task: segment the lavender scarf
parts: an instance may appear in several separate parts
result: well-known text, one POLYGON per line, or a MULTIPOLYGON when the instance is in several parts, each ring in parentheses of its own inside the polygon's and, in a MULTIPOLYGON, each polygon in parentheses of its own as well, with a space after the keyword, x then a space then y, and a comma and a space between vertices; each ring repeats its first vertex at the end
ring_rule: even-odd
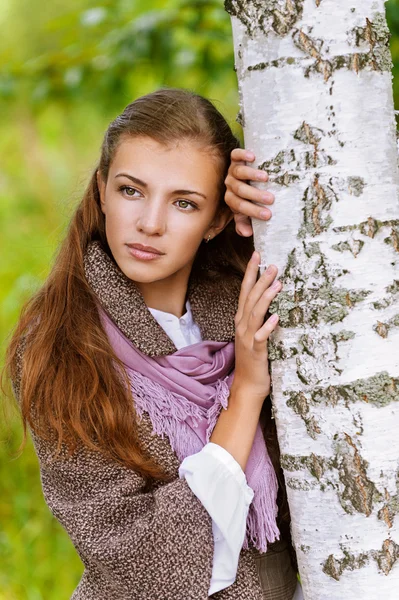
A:
MULTIPOLYGON (((204 341, 186 347, 166 356, 150 357, 143 353, 125 337, 108 315, 100 308, 102 322, 115 353, 124 364, 129 377, 137 415, 148 413, 155 433, 162 436, 167 435, 172 448, 181 462, 187 456, 198 452, 209 440, 222 407, 227 409, 229 392, 234 372, 234 343, 204 341)), ((272 542, 279 538, 279 531, 276 524, 277 510, 277 478, 269 457, 259 423, 245 472, 248 484, 254 490, 254 497, 249 509, 244 546, 247 550, 249 539, 260 552, 267 551, 267 542, 272 542)))

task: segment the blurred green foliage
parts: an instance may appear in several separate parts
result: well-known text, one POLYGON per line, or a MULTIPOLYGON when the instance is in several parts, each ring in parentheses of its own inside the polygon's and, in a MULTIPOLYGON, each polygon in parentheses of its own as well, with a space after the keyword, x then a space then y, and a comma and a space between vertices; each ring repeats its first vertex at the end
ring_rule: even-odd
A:
MULTIPOLYGON (((103 134, 109 122, 133 99, 162 85, 190 88, 214 100, 239 134, 239 128, 234 122, 238 107, 237 86, 233 63, 233 48, 229 16, 224 12, 222 0, 111 0, 96 2, 92 0, 53 0, 44 6, 36 0, 2 0, 0 7, 1 40, 0 45, 0 156, 0 280, 0 337, 5 344, 23 303, 46 277, 53 255, 72 212, 96 163, 103 134)), ((0 423, 0 600, 67 600, 81 577, 83 567, 67 535, 51 515, 42 496, 37 460, 30 441, 20 458, 13 457, 22 437, 17 416, 13 415, 0 423)), ((399 0, 388 0, 387 13, 392 36, 391 44, 394 61, 394 96, 399 101, 399 0)))

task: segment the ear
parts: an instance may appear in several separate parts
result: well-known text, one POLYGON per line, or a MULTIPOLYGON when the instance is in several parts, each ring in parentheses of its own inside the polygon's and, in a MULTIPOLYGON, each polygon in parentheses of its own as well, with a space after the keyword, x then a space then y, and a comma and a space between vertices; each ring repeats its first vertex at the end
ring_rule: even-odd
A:
POLYGON ((208 230, 206 236, 210 235, 211 239, 217 236, 234 218, 234 214, 227 206, 223 206, 217 213, 213 222, 211 226, 208 230))
POLYGON ((101 211, 105 214, 106 210, 105 209, 105 189, 106 185, 103 179, 99 170, 97 170, 96 175, 97 183, 99 191, 100 197, 101 211))

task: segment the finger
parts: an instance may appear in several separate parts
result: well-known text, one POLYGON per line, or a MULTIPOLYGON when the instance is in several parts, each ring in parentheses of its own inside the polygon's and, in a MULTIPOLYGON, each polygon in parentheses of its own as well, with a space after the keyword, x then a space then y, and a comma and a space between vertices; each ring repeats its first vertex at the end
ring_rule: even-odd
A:
POLYGON ((263 324, 265 316, 272 302, 280 291, 282 287, 281 281, 275 280, 260 296, 258 300, 253 307, 249 315, 247 331, 249 335, 254 337, 256 333, 263 324))
POLYGON ((237 149, 233 149, 230 156, 232 161, 243 161, 252 162, 256 159, 254 153, 248 150, 240 148, 235 148, 237 149))
POLYGON ((230 175, 227 175, 225 182, 228 191, 232 191, 236 195, 242 198, 257 202, 268 204, 272 204, 274 201, 274 195, 270 192, 263 190, 257 188, 241 180, 235 178, 230 175))
POLYGON ((236 226, 236 232, 240 235, 244 237, 249 237, 253 235, 253 231, 251 222, 250 218, 241 214, 238 213, 234 214, 234 218, 236 226))
POLYGON ((247 166, 241 163, 233 163, 229 169, 229 174, 233 177, 240 180, 247 181, 247 180, 254 181, 266 181, 269 179, 267 174, 265 171, 253 168, 254 167, 247 166))
MULTIPOLYGON (((256 333, 254 337, 254 347, 253 345, 255 351, 260 351, 264 352, 265 348, 265 344, 269 337, 272 332, 276 329, 279 322, 279 316, 276 312, 268 318, 264 324, 256 333)), ((267 351, 267 345, 266 348, 267 351)))
POLYGON ((257 278, 260 260, 260 255, 258 251, 254 251, 251 258, 248 262, 244 276, 241 284, 241 288, 238 303, 238 308, 236 314, 236 319, 238 323, 241 319, 243 314, 244 307, 249 294, 256 282, 257 278))
MULTIPOLYGON (((258 316, 258 311, 255 307, 261 297, 264 293, 272 284, 277 274, 277 267, 274 265, 270 265, 253 286, 251 290, 247 295, 246 301, 243 310, 242 320, 245 324, 248 330, 250 327, 250 322, 258 316)), ((264 311, 262 320, 259 324, 263 323, 263 319, 266 311, 264 311)))
POLYGON ((227 190, 225 194, 225 201, 226 203, 234 213, 238 213, 242 214, 247 217, 257 218, 261 220, 268 220, 271 218, 272 214, 271 210, 267 208, 253 204, 251 201, 245 200, 235 194, 231 191, 227 190))

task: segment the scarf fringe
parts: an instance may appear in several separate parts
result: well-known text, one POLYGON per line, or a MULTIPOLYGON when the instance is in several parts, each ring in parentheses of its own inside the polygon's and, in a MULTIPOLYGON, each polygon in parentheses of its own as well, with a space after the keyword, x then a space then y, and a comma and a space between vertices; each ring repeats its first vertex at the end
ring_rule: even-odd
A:
POLYGON ((198 422, 203 416, 200 407, 187 401, 184 397, 174 394, 159 384, 139 373, 128 369, 133 392, 136 411, 141 418, 144 411, 149 414, 154 432, 162 437, 166 435, 169 439, 173 450, 181 462, 187 456, 200 451, 202 446, 200 440, 194 436, 190 435, 190 429, 185 420, 188 415, 193 419, 194 426, 198 426, 198 422))
MULTIPOLYGON (((197 427, 201 419, 206 418, 208 425, 206 429, 206 441, 208 443, 222 409, 227 409, 230 390, 227 381, 229 376, 217 381, 213 405, 207 410, 192 403, 185 398, 168 390, 161 385, 138 372, 128 369, 137 415, 142 418, 144 412, 148 413, 155 433, 162 437, 167 436, 173 450, 181 462, 187 456, 199 452, 203 446, 200 439, 193 433, 192 428, 186 423, 186 417, 191 417, 194 427, 197 427)), ((254 496, 248 512, 243 549, 249 549, 252 545, 262 552, 267 552, 267 542, 271 543, 279 539, 279 531, 276 521, 278 510, 276 502, 277 490, 277 478, 265 447, 266 451, 258 468, 259 474, 254 486, 254 496)), ((252 483, 249 478, 248 485, 252 483)))
POLYGON ((267 475, 259 479, 259 485, 254 493, 254 497, 250 506, 247 518, 246 530, 243 547, 245 549, 249 549, 251 543, 261 552, 267 552, 268 542, 272 543, 280 538, 280 533, 276 522, 278 511, 275 499, 276 489, 269 483, 267 475))
POLYGON ((208 443, 219 416, 222 409, 228 409, 228 399, 230 392, 230 390, 226 382, 228 375, 226 378, 217 382, 216 391, 213 404, 211 408, 207 411, 208 426, 206 430, 206 442, 208 443))

